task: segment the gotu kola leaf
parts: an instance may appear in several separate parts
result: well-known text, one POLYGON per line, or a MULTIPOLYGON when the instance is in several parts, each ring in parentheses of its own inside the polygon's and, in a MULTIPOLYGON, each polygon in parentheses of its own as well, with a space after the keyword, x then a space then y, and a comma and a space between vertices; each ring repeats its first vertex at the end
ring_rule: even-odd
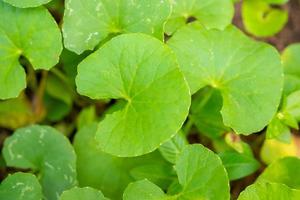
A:
POLYGON ((61 36, 60 31, 55 21, 49 12, 43 7, 23 9, 19 8, 15 8, 6 3, 0 1, 0 82, 0 99, 4 99, 16 97, 19 95, 20 91, 26 87, 25 72, 18 60, 22 56, 26 57, 33 67, 35 69, 43 69, 47 70, 54 66, 58 62, 62 47, 61 36))
POLYGON ((82 62, 78 65, 78 74, 76 78, 77 89, 79 93, 94 99, 103 99, 107 98, 116 99, 121 99, 126 101, 122 109, 106 115, 105 119, 100 122, 98 128, 96 136, 99 146, 103 151, 114 155, 123 157, 138 156, 152 151, 159 147, 159 145, 171 138, 181 127, 187 116, 190 103, 190 93, 186 82, 182 74, 179 69, 175 56, 169 48, 160 41, 148 35, 136 33, 137 34, 124 34, 114 38, 94 53, 89 56, 82 62))
POLYGON ((188 199, 193 200, 204 199, 225 200, 229 200, 229 182, 226 171, 219 157, 209 150, 201 145, 187 145, 178 156, 175 167, 178 177, 179 182, 183 189, 179 193, 172 196, 166 195, 163 192, 158 186, 146 180, 132 183, 128 186, 124 193, 124 200, 136 200, 140 199, 140 196, 146 197, 150 200, 165 199, 175 199, 181 200, 188 199))
POLYGON ((37 179, 34 175, 26 173, 21 173, 19 172, 8 176, 7 178, 3 180, 0 186, 0 199, 3 200, 42 200, 43 195, 42 193, 42 189, 37 179))
POLYGON ((209 86, 220 91, 223 99, 223 105, 221 111, 223 121, 225 125, 234 129, 236 133, 249 134, 261 130, 264 126, 268 124, 277 110, 280 100, 283 82, 283 73, 279 55, 275 48, 263 43, 253 41, 247 37, 236 28, 231 26, 222 31, 216 30, 208 30, 196 23, 192 23, 177 31, 175 35, 168 41, 169 46, 175 51, 181 68, 189 84, 192 93, 206 86, 209 86))
POLYGON ((81 187, 90 186, 101 190, 105 196, 117 200, 122 199, 123 191, 130 182, 146 178, 163 188, 166 189, 166 185, 170 183, 170 177, 174 178, 169 174, 173 172, 171 164, 167 163, 158 151, 138 157, 124 158, 113 156, 102 151, 97 146, 97 142, 94 137, 97 129, 97 123, 92 123, 84 127, 75 135, 74 146, 77 157, 77 164, 78 182, 81 187), (148 171, 143 170, 147 167, 148 171), (154 165, 153 169, 150 168, 154 165))
POLYGON ((31 169, 38 173, 39 180, 43 188, 44 196, 48 199, 58 199, 59 195, 65 190, 71 188, 77 184, 76 177, 75 163, 76 159, 74 150, 66 137, 51 127, 35 125, 19 129, 11 136, 5 140, 3 150, 3 155, 8 167, 9 166, 25 169, 31 169))
POLYGON ((52 0, 3 0, 3 1, 8 3, 12 5, 13 6, 21 8, 36 7, 40 6, 47 3, 51 1, 52 0))
POLYGON ((165 30, 167 34, 172 35, 177 29, 181 27, 187 23, 191 20, 196 20, 208 28, 214 28, 223 29, 230 24, 233 17, 234 11, 232 0, 172 0, 172 13, 166 24, 165 30))
POLYGON ((98 43, 106 38, 106 37, 122 33, 131 33, 138 32, 150 34, 160 39, 163 39, 163 27, 170 13, 170 4, 168 0, 112 0, 67 0, 66 5, 63 28, 64 41, 66 48, 79 54, 86 50, 92 50, 98 43))
POLYGON ((110 200, 106 198, 105 198, 101 191, 99 191, 93 188, 87 187, 81 188, 75 187, 71 189, 63 192, 60 198, 60 200, 110 200))

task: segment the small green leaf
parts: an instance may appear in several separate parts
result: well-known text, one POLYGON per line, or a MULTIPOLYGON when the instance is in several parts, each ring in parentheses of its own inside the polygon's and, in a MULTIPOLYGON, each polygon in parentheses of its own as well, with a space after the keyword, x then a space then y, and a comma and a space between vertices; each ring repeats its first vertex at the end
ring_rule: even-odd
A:
POLYGON ((37 179, 34 175, 26 173, 21 173, 19 172, 8 176, 7 178, 3 180, 0 186, 0 199, 3 200, 42 200, 43 195, 42 193, 42 189, 37 179))
POLYGON ((166 196, 162 190, 157 186, 151 182, 147 180, 143 180, 139 181, 129 184, 125 191, 123 196, 123 200, 137 200, 141 199, 146 200, 165 200, 167 199, 166 196))
POLYGON ((63 192, 60 198, 60 200, 110 200, 106 198, 105 198, 101 191, 99 191, 95 189, 88 187, 82 188, 74 187, 73 189, 67 190, 63 192))
POLYGON ((3 1, 8 3, 16 7, 23 8, 33 7, 37 7, 47 3, 51 1, 52 0, 3 0, 3 1))
POLYGON ((204 88, 194 95, 194 97, 192 101, 190 117, 195 124, 200 133, 212 139, 216 139, 221 137, 225 132, 231 130, 223 124, 223 120, 220 111, 222 107, 222 97, 220 94, 220 92, 211 88, 204 88))
POLYGON ((263 37, 267 37, 272 36, 279 32, 284 26, 288 20, 288 12, 279 8, 275 8, 271 7, 268 3, 261 0, 244 0, 242 6, 242 16, 244 25, 247 31, 252 34, 256 36, 263 37))
POLYGON ((227 151, 229 152, 224 152, 220 154, 219 155, 228 173, 229 178, 230 180, 234 180, 242 178, 251 174, 255 172, 260 166, 259 162, 252 156, 251 156, 233 151, 227 151))
POLYGON ((18 60, 22 56, 28 59, 34 69, 43 69, 47 70, 54 66, 58 62, 60 54, 62 50, 61 33, 55 21, 49 12, 44 7, 24 9, 15 8, 6 3, 0 1, 0 50, 0 99, 5 99, 17 97, 22 90, 26 87, 25 72, 18 60))
POLYGON ((112 39, 101 48, 89 56, 82 62, 78 65, 78 74, 76 78, 76 83, 78 92, 93 99, 121 99, 125 101, 123 108, 111 114, 107 114, 104 119, 99 124, 96 136, 100 148, 105 152, 121 157, 139 156, 153 151, 157 148, 164 142, 171 138, 178 132, 187 116, 190 104, 190 93, 186 82, 179 68, 175 56, 169 48, 159 40, 144 34, 124 34, 112 39))
MULTIPOLYGON (((286 104, 285 111, 287 112, 298 121, 300 121, 300 90, 299 90, 292 93, 288 96, 286 100, 286 104)), ((298 127, 293 127, 296 128, 298 127)))
POLYGON ((75 162, 76 158, 75 153, 68 139, 60 133, 51 127, 34 125, 25 128, 21 128, 14 132, 14 134, 5 140, 3 150, 4 158, 8 166, 25 169, 31 169, 38 174, 39 180, 43 188, 44 195, 49 199, 58 199, 61 192, 74 186, 77 184, 76 177, 75 162))
POLYGON ((167 42, 175 52, 178 58, 180 66, 186 78, 193 93, 206 86, 210 86, 220 91, 223 98, 223 106, 221 110, 223 121, 225 125, 234 129, 237 133, 247 135, 262 129, 269 123, 277 110, 280 100, 283 83, 283 77, 282 68, 279 55, 276 49, 269 45, 251 40, 236 28, 231 26, 222 31, 216 30, 207 30, 197 23, 193 23, 177 31, 175 35, 167 42))
POLYGON ((191 20, 196 20, 208 28, 214 28, 223 29, 230 24, 233 17, 234 11, 232 0, 172 0, 172 13, 166 25, 166 33, 171 36, 175 31, 191 20))
POLYGON ((77 156, 77 163, 78 179, 80 187, 86 186, 90 186, 101 190, 106 197, 119 200, 122 196, 124 190, 129 183, 133 181, 147 178, 165 189, 167 189, 166 183, 170 183, 170 177, 168 177, 172 172, 172 166, 163 159, 157 151, 143 156, 131 158, 122 158, 113 156, 102 151, 97 147, 97 142, 94 137, 97 129, 97 123, 93 123, 80 129, 80 131, 75 135, 74 146, 77 156), (151 166, 155 166, 154 172, 160 172, 159 177, 155 176, 158 174, 149 174, 152 170, 147 173, 139 173, 151 166), (162 175, 161 172, 168 172, 162 175), (131 171, 135 169, 135 172, 131 171))
POLYGON ((76 125, 78 130, 96 121, 96 108, 93 104, 92 106, 87 107, 82 110, 79 114, 76 120, 76 125))
POLYGON ((259 176, 257 181, 266 181, 270 182, 281 183, 286 185, 291 188, 296 189, 300 189, 300 177, 298 176, 300 167, 300 159, 295 157, 285 157, 274 162, 268 166, 260 176, 259 176))
POLYGON ((239 200, 298 200, 300 197, 300 191, 298 190, 293 190, 283 184, 264 182, 266 183, 256 183, 249 186, 241 193, 238 199, 239 200))
POLYGON ((173 164, 175 164, 176 160, 178 155, 182 150, 188 143, 188 142, 184 135, 182 131, 179 131, 175 136, 166 142, 162 144, 159 148, 159 150, 162 156, 169 162, 173 164))
POLYGON ((269 139, 274 139, 274 138, 278 139, 278 140, 283 142, 290 143, 291 139, 291 132, 288 126, 283 123, 277 116, 275 116, 268 126, 267 129, 266 134, 266 138, 269 139))
POLYGON ((124 200, 130 200, 147 199, 151 200, 162 199, 170 199, 179 200, 183 199, 196 200, 202 199, 225 200, 229 200, 229 182, 226 171, 219 157, 208 149, 199 144, 195 145, 189 145, 185 147, 181 153, 180 153, 176 162, 175 168, 177 172, 179 183, 182 187, 180 192, 171 196, 167 196, 158 186, 146 180, 133 183, 127 187, 124 193, 124 200), (138 198, 142 196, 143 198, 138 198))
POLYGON ((170 4, 168 0, 115 0, 111 1, 103 0, 66 0, 65 6, 66 5, 63 28, 64 41, 66 48, 79 54, 86 50, 93 50, 98 44, 109 36, 125 33, 133 33, 137 32, 150 34, 162 40, 163 38, 163 26, 167 19, 170 13, 170 4))

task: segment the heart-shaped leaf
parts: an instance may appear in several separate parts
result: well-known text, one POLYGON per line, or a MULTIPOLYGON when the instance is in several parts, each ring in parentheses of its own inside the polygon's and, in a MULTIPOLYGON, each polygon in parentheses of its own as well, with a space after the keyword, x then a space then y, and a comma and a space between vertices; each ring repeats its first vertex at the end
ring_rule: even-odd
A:
POLYGON ((33 7, 37 7, 47 3, 51 1, 52 0, 3 0, 3 1, 8 3, 16 7, 24 8, 33 7))
POLYGON ((41 7, 24 9, 13 7, 6 3, 0 1, 0 79, 0 99, 4 99, 16 97, 19 95, 20 91, 26 87, 25 72, 18 60, 22 56, 26 57, 33 67, 35 69, 43 69, 47 70, 54 66, 58 61, 62 49, 61 34, 56 22, 46 8, 41 7))
POLYGON ((237 133, 248 134, 261 130, 269 123, 276 112, 279 104, 282 90, 283 80, 282 68, 279 55, 275 48, 263 43, 254 41, 248 38, 232 25, 223 31, 215 30, 208 30, 204 28, 197 23, 193 23, 178 30, 168 43, 175 52, 177 56, 182 70, 189 84, 192 93, 206 86, 209 86, 220 91, 223 99, 223 106, 221 110, 223 121, 225 125, 234 129, 237 133))
POLYGON ((264 183, 256 183, 249 186, 241 193, 238 199, 239 200, 298 200, 300 197, 300 191, 298 190, 293 190, 286 186, 287 185, 276 183, 272 183, 266 182, 264 183))
POLYGON ((266 37, 274 35, 280 31, 284 26, 286 23, 288 19, 288 12, 279 8, 274 8, 266 2, 261 0, 244 0, 243 3, 242 8, 242 12, 243 22, 247 31, 252 34, 256 36, 262 37, 266 37))
POLYGON ((17 173, 10 175, 4 180, 2 182, 0 186, 0 199, 3 200, 42 200, 43 195, 42 193, 42 189, 37 179, 34 175, 26 173, 17 173))
POLYGON ((95 189, 89 187, 81 188, 75 187, 71 189, 63 192, 60 198, 60 200, 108 200, 110 199, 105 198, 101 191, 99 191, 95 189))
POLYGON ((122 199, 123 191, 130 182, 146 178, 166 189, 168 185, 173 177, 172 172, 172 166, 163 159, 157 151, 143 156, 131 158, 122 158, 113 156, 105 153, 98 148, 97 147, 97 142, 94 137, 97 129, 97 122, 84 127, 75 135, 74 146, 77 156, 77 167, 79 186, 90 186, 101 190, 105 196, 114 199, 122 199), (153 169, 149 169, 152 165, 153 169), (145 171, 146 168, 150 170, 145 171))
POLYGON ((162 40, 163 38, 163 26, 167 19, 170 13, 170 4, 168 0, 112 0, 66 0, 66 5, 63 28, 64 41, 66 48, 79 54, 86 50, 93 50, 100 41, 117 34, 138 32, 150 34, 162 40))
POLYGON ((166 33, 171 36, 174 32, 185 24, 191 21, 196 20, 208 28, 214 28, 223 29, 230 24, 233 17, 234 11, 232 0, 172 0, 172 13, 166 25, 166 33))
POLYGON ((133 183, 128 186, 123 195, 124 200, 137 200, 142 198, 152 200, 165 199, 184 200, 182 199, 197 200, 202 199, 225 200, 229 200, 229 182, 226 171, 219 157, 209 150, 201 145, 187 145, 178 156, 175 167, 178 177, 179 183, 182 187, 180 192, 171 196, 172 195, 165 195, 163 191, 158 186, 146 180, 133 183))
POLYGON ((124 100, 123 108, 111 114, 107 114, 104 119, 99 124, 96 136, 99 146, 103 151, 114 155, 123 157, 138 156, 153 151, 177 133, 187 116, 190 103, 190 96, 189 89, 183 76, 178 66, 175 56, 169 48, 160 41, 154 38, 144 34, 124 34, 114 38, 94 53, 89 56, 82 62, 78 65, 78 74, 76 78, 77 89, 79 93, 94 99, 103 99, 108 98, 124 100))
POLYGON ((66 137, 51 127, 35 125, 19 129, 11 136, 5 140, 3 150, 3 156, 8 166, 26 169, 31 169, 38 173, 39 180, 43 188, 43 192, 47 199, 58 199, 59 195, 65 190, 71 188, 77 184, 76 177, 75 163, 76 159, 75 153, 70 143, 66 137))

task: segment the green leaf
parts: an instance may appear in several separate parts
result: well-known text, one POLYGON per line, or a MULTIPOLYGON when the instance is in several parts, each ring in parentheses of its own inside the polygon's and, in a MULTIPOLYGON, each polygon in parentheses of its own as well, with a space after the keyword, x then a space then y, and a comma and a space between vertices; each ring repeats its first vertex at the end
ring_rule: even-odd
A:
POLYGON ((271 4, 276 4, 274 5, 278 4, 276 5, 281 5, 286 3, 290 0, 263 0, 263 1, 268 3, 271 4))
POLYGON ((221 110, 223 121, 225 125, 232 128, 238 133, 247 135, 262 129, 269 123, 277 110, 280 100, 283 82, 283 76, 280 58, 276 49, 267 44, 256 42, 248 38, 236 28, 231 26, 222 31, 216 30, 207 30, 198 24, 193 23, 178 30, 168 43, 175 52, 178 58, 180 66, 186 78, 193 93, 206 86, 210 86, 220 91, 223 98, 223 106, 221 110))
MULTIPOLYGON (((299 90, 292 93, 288 96, 286 100, 286 104, 285 111, 287 112, 298 121, 300 121, 300 90, 299 90)), ((296 128, 298 127, 293 127, 296 128)))
POLYGON ((60 200, 110 200, 106 198, 105 198, 101 191, 99 191, 93 188, 88 187, 82 188, 75 187, 71 189, 63 192, 60 198, 60 200))
POLYGON ((170 177, 166 177, 173 171, 171 165, 165 161, 157 151, 143 156, 131 158, 122 158, 113 156, 105 153, 98 148, 97 147, 97 142, 94 137, 97 127, 97 123, 93 123, 80 129, 80 131, 75 135, 74 146, 77 156, 77 167, 79 186, 90 186, 101 190, 105 196, 114 199, 121 199, 124 190, 129 183, 137 179, 138 180, 147 178, 162 187, 166 186, 166 183, 170 183, 170 177), (139 173, 149 166, 155 166, 155 172, 166 172, 166 174, 160 174, 159 178, 154 174, 149 174, 152 170, 147 173, 139 173))
POLYGON ((21 8, 36 7, 40 6, 47 3, 51 1, 52 0, 4 0, 2 1, 10 4, 13 6, 21 8))
POLYGON ((166 33, 171 36, 174 32, 192 19, 198 21, 206 27, 209 28, 214 28, 223 29, 230 24, 234 14, 234 9, 233 5, 232 0, 172 0, 172 13, 166 25, 166 33))
POLYGON ((166 196, 162 190, 157 186, 151 182, 147 180, 143 180, 139 181, 129 184, 125 191, 123 196, 123 200, 137 200, 141 199, 146 200, 165 200, 167 199, 166 196))
POLYGON ((246 30, 250 33, 256 36, 263 37, 267 37, 272 36, 281 31, 283 27, 284 27, 288 20, 288 12, 279 8, 275 8, 270 5, 266 2, 259 0, 244 0, 242 6, 242 16, 244 25, 246 30))
POLYGON ((260 166, 259 162, 252 156, 251 156, 233 151, 227 151, 229 152, 224 152, 220 154, 219 155, 228 173, 229 178, 230 180, 234 180, 242 178, 251 174, 255 172, 260 166))
POLYGON ((0 186, 0 199, 7 200, 42 200, 43 195, 42 193, 42 189, 37 179, 34 175, 26 173, 21 173, 19 172, 8 176, 7 178, 3 180, 0 186))
POLYGON ((82 110, 81 111, 78 115, 77 119, 76 120, 76 125, 78 130, 96 121, 96 108, 93 104, 92 106, 87 107, 82 110))
POLYGON ((277 116, 275 116, 268 126, 267 129, 266 134, 266 138, 269 139, 274 139, 274 138, 278 139, 278 140, 283 142, 290 143, 291 139, 291 132, 288 126, 283 123, 277 116))
POLYGON ((249 186, 241 193, 238 199, 239 200, 296 200, 300 198, 300 191, 298 190, 293 190, 283 184, 264 182, 266 183, 256 183, 249 186))
POLYGON ((47 70, 54 66, 58 62, 59 56, 62 50, 61 33, 55 21, 51 15, 46 9, 42 7, 25 9, 15 8, 6 3, 0 2, 0 51, 0 99, 5 99, 17 97, 22 90, 26 87, 25 72, 18 60, 22 55, 30 62, 34 69, 43 69, 47 70))
POLYGON ((14 134, 5 140, 3 150, 4 158, 8 166, 25 169, 31 169, 38 174, 39 180, 43 188, 44 195, 49 199, 58 199, 61 192, 76 185, 76 177, 75 162, 76 158, 75 153, 70 143, 67 138, 53 128, 46 126, 33 125, 25 128, 21 128, 14 132, 14 134))
POLYGON ((282 56, 281 56, 284 69, 285 77, 285 86, 284 91, 287 95, 297 90, 300 90, 300 68, 299 70, 300 62, 300 56, 299 58, 300 52, 300 43, 296 43, 291 45, 290 45, 283 51, 282 56))
POLYGON ((100 148, 105 152, 122 157, 138 156, 153 151, 157 148, 164 142, 171 138, 178 132, 187 116, 190 104, 190 93, 186 82, 178 66, 175 56, 168 47, 158 40, 144 34, 124 34, 114 38, 79 64, 76 82, 78 92, 93 99, 121 99, 125 101, 123 108, 111 114, 107 114, 105 118, 99 124, 96 136, 100 148))
POLYGON ((177 194, 173 194, 172 196, 166 196, 160 188, 154 184, 148 181, 141 181, 130 184, 124 192, 124 200, 138 200, 140 196, 142 196, 149 200, 162 199, 176 199, 181 200, 185 199, 196 200, 200 199, 229 200, 229 183, 226 171, 219 157, 208 149, 199 144, 186 146, 179 155, 175 167, 178 177, 179 183, 182 187, 182 191, 177 194), (150 197, 154 195, 154 198, 150 197))
POLYGON ((221 137, 225 132, 231 130, 223 124, 223 120, 220 111, 222 107, 222 97, 219 91, 209 88, 205 88, 196 93, 192 101, 190 117, 195 124, 200 133, 212 139, 216 139, 221 137))
POLYGON ((175 136, 166 142, 162 144, 159 148, 159 150, 162 156, 169 162, 173 164, 175 164, 177 156, 188 143, 188 142, 184 135, 182 131, 179 131, 175 136))
POLYGON ((300 159, 295 157, 285 157, 274 162, 268 166, 258 178, 257 181, 265 181, 279 183, 285 184, 291 188, 296 189, 300 189, 300 177, 298 176, 300 167, 300 159))
POLYGON ((66 5, 63 28, 64 41, 66 48, 79 54, 86 50, 92 50, 102 41, 108 37, 118 34, 125 33, 133 33, 138 32, 150 34, 162 40, 163 38, 163 26, 169 16, 171 7, 168 0, 116 0, 112 1, 104 0, 66 0, 66 5))

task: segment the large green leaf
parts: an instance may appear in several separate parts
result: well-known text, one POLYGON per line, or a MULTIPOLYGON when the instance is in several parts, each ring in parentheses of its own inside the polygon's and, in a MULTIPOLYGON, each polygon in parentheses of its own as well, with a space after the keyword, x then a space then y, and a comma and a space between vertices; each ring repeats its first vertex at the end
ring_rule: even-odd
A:
POLYGON ((300 191, 291 189, 285 185, 284 184, 274 183, 264 182, 266 183, 256 183, 249 186, 241 193, 238 199, 239 200, 298 200, 300 197, 300 191))
POLYGON ((177 133, 187 116, 190 103, 190 93, 186 82, 178 66, 175 56, 169 48, 160 41, 144 34, 124 34, 114 38, 79 64, 78 69, 78 74, 76 78, 77 89, 79 93, 94 99, 103 99, 108 98, 124 100, 123 108, 111 114, 107 114, 104 119, 99 124, 96 136, 100 148, 105 152, 118 156, 125 157, 142 155, 154 150, 177 133))
POLYGON ((17 173, 10 175, 5 179, 2 182, 0 186, 0 199, 3 200, 42 200, 43 195, 42 193, 42 189, 37 179, 34 175, 25 173, 17 173))
POLYGON ((52 0, 3 0, 3 1, 8 3, 16 7, 24 8, 33 7, 37 7, 41 5, 45 4, 51 1, 52 0))
POLYGON ((109 199, 105 198, 101 191, 99 191, 95 189, 89 187, 81 188, 75 187, 71 189, 63 192, 60 198, 60 200, 107 200, 109 199))
POLYGON ((180 192, 171 196, 171 195, 166 196, 159 187, 152 183, 146 180, 133 183, 127 187, 124 193, 124 200, 138 200, 140 196, 145 197, 144 199, 154 200, 161 199, 166 199, 183 200, 187 199, 192 200, 206 199, 221 200, 227 200, 230 198, 229 191, 229 183, 226 171, 219 157, 209 150, 201 145, 197 144, 198 145, 189 145, 185 147, 178 157, 175 167, 178 177, 179 183, 182 187, 180 192))
POLYGON ((16 97, 19 95, 20 91, 26 87, 25 72, 18 60, 20 56, 26 57, 33 67, 35 69, 43 69, 47 70, 54 66, 58 61, 62 49, 61 34, 59 29, 55 21, 49 12, 44 7, 23 9, 15 8, 4 2, 0 1, 0 82, 0 99, 4 99, 16 97))
POLYGON ((245 27, 248 32, 256 36, 262 37, 266 37, 274 35, 280 31, 284 26, 286 23, 288 19, 288 12, 279 8, 274 8, 266 2, 261 0, 244 0, 243 3, 242 8, 242 12, 243 22, 245 27))
POLYGON ((79 54, 86 50, 92 50, 101 41, 110 36, 123 33, 140 32, 150 34, 160 39, 163 39, 163 26, 170 13, 170 4, 168 0, 108 0, 66 0, 66 5, 63 28, 64 41, 66 48, 79 54))
POLYGON ((249 134, 260 130, 270 122, 278 107, 281 95, 283 82, 283 76, 280 58, 276 49, 267 44, 253 41, 247 37, 235 27, 231 26, 222 31, 216 30, 207 30, 197 23, 193 23, 180 29, 176 33, 168 42, 177 55, 182 70, 189 84, 192 93, 206 86, 210 86, 220 91, 223 98, 223 105, 221 112, 223 119, 225 125, 234 129, 236 133, 249 134))
POLYGON ((101 190, 104 194, 104 195, 113 199, 121 199, 123 191, 130 182, 146 178, 166 189, 174 176, 172 171, 172 166, 163 159, 158 152, 151 153, 143 156, 131 158, 122 158, 113 156, 105 153, 98 148, 97 147, 97 142, 94 137, 97 127, 97 122, 84 127, 75 135, 74 146, 77 156, 77 162, 78 180, 80 186, 90 186, 101 190))
POLYGON ((285 86, 284 91, 286 94, 290 94, 290 93, 300 89, 300 43, 294 43, 296 44, 289 45, 283 52, 281 58, 282 56, 282 61, 284 69, 285 79, 285 86))
POLYGON ((281 159, 274 162, 268 166, 260 176, 259 175, 258 181, 266 181, 280 183, 284 184, 294 189, 300 189, 300 178, 298 174, 299 174, 300 164, 300 159, 295 157, 286 157, 281 159))
POLYGON ((8 166, 25 169, 31 169, 37 173, 41 184, 43 188, 43 192, 47 199, 57 199, 61 193, 63 191, 77 185, 75 165, 76 157, 73 149, 67 138, 53 128, 46 126, 33 125, 25 128, 21 128, 14 132, 14 134, 5 140, 3 150, 3 155, 8 166))
POLYGON ((172 34, 179 28, 191 20, 196 20, 208 28, 214 28, 223 29, 230 24, 234 14, 234 9, 233 5, 232 0, 172 0, 172 13, 166 25, 166 33, 170 35, 172 34))

